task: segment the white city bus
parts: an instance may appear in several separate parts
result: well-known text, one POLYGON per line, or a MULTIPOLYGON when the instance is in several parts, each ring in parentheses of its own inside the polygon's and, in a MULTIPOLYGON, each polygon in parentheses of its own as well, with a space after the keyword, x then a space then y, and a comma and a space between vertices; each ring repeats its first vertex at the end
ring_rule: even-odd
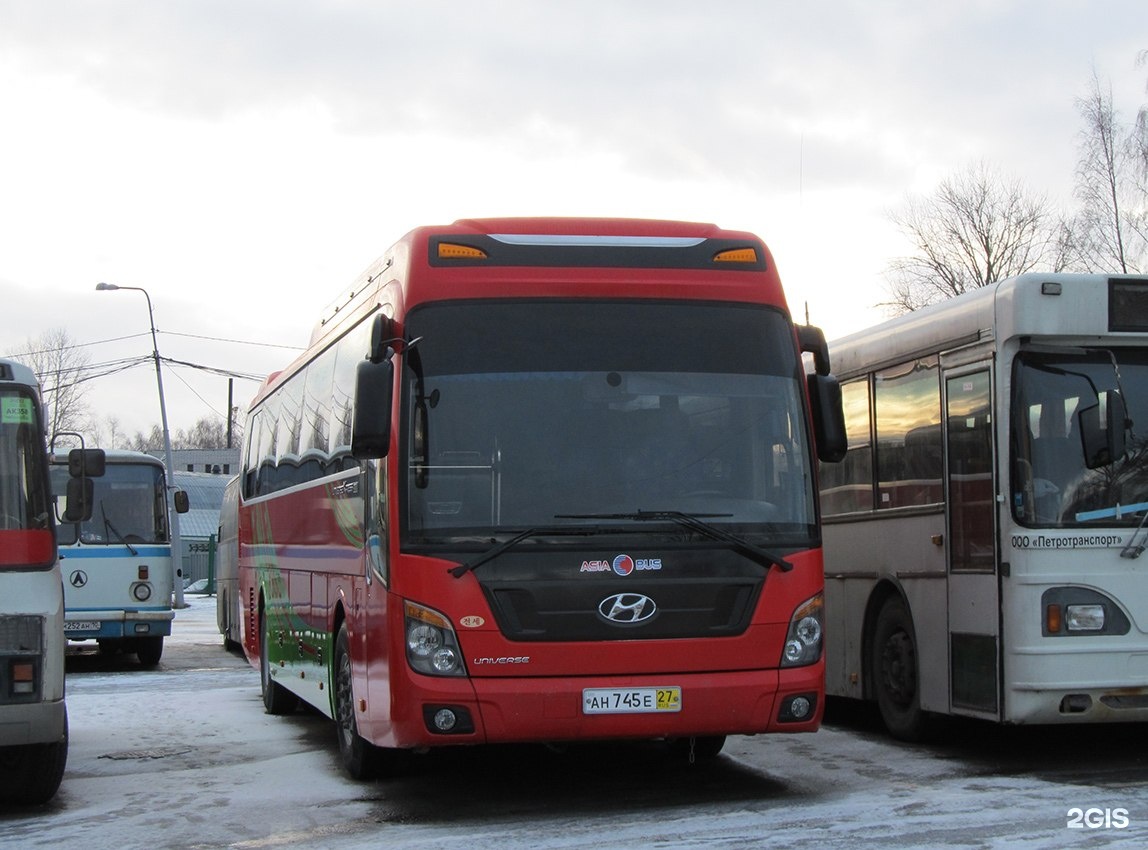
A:
POLYGON ((242 625, 241 602, 238 578, 238 507, 241 479, 237 475, 226 484, 220 512, 215 574, 217 614, 217 624, 226 648, 240 648, 243 639, 242 625))
MULTIPOLYGON (((96 640, 102 653, 134 652, 144 667, 155 667, 162 655, 164 638, 170 634, 174 613, 172 608, 173 574, 164 467, 160 460, 144 453, 108 450, 104 475, 94 478, 94 499, 90 518, 82 522, 60 522, 58 529, 59 547, 65 594, 65 634, 70 641, 96 640)), ((68 476, 66 455, 52 455, 52 484, 60 504, 65 505, 64 488, 68 476)))
POLYGON ((42 803, 55 795, 66 765, 68 743, 64 680, 63 600, 52 516, 45 443, 37 381, 31 369, 9 360, 0 359, 0 803, 42 803))
POLYGON ((821 481, 826 579, 827 693, 876 701, 888 730, 902 739, 920 738, 933 714, 965 715, 1014 725, 1148 720, 1148 558, 1143 558, 1148 532, 1148 277, 1026 274, 851 335, 830 346, 835 370, 841 379, 850 447, 843 465, 823 465, 821 481))

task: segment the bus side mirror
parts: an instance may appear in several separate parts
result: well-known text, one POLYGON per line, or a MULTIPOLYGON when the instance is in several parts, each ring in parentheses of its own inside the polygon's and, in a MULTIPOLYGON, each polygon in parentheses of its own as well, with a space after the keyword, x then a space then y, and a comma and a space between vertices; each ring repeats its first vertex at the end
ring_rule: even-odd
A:
POLYGON ((817 375, 826 376, 830 375, 830 357, 828 345, 821 329, 810 325, 798 325, 796 330, 801 353, 812 353, 815 369, 817 375))
POLYGON ((1126 431, 1127 409, 1122 396, 1117 392, 1109 392, 1107 398, 1105 422, 1101 423, 1099 403, 1081 408, 1077 415, 1085 464, 1088 469, 1097 469, 1112 464, 1124 457, 1127 450, 1125 437, 1126 431))
POLYGON ((72 478, 101 477, 105 474, 106 455, 102 449, 70 449, 68 456, 68 462, 69 474, 72 478))
POLYGON ((64 521, 71 523, 85 522, 92 517, 94 498, 94 483, 90 477, 69 477, 66 489, 67 500, 64 512, 64 521))
POLYGON ((393 395, 394 366, 393 357, 388 356, 380 362, 364 360, 358 364, 356 374, 354 409, 352 426, 351 455, 358 459, 374 459, 386 457, 389 449, 392 399, 393 395))
POLYGON ((819 460, 830 463, 842 462, 847 452, 848 442, 844 419, 841 386, 835 376, 828 374, 812 374, 807 376, 808 395, 810 399, 816 447, 819 460))
POLYGON ((175 511, 180 514, 188 513, 190 507, 189 497, 187 492, 182 490, 177 490, 173 495, 173 499, 175 511))

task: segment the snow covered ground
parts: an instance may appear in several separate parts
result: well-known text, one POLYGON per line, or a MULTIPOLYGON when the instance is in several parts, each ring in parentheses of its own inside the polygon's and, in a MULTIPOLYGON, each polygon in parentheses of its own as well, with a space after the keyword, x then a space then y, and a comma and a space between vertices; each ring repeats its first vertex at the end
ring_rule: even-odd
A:
POLYGON ((721 758, 701 769, 677 764, 654 745, 590 746, 556 753, 541 747, 480 748, 437 753, 420 760, 403 779, 362 784, 340 772, 331 722, 311 712, 275 718, 262 713, 257 674, 241 657, 224 650, 215 626, 213 598, 188 596, 158 670, 140 671, 131 658, 103 660, 87 649, 69 658, 68 701, 72 734, 67 773, 57 799, 41 809, 0 811, 0 847, 87 850, 147 848, 498 848, 504 850, 583 848, 694 848, 1023 847, 1148 847, 1148 767, 1138 729, 1070 730, 1001 730, 973 724, 955 726, 949 743, 910 748, 890 741, 863 721, 832 721, 815 735, 731 739, 721 758))

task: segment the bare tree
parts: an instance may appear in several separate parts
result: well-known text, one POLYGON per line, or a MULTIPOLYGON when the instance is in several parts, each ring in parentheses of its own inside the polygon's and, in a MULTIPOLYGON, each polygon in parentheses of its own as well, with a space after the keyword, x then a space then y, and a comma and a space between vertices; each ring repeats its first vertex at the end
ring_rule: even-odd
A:
POLYGON ((1059 268, 1071 245, 1071 233, 1044 198, 1030 193, 1018 182, 1008 180, 982 161, 942 182, 933 196, 909 199, 904 208, 889 215, 911 241, 916 253, 890 261, 889 301, 883 305, 896 314, 906 313, 1012 275, 1019 274, 1041 266, 1059 268))
POLYGON ((107 444, 108 448, 118 448, 124 437, 119 418, 115 416, 109 416, 105 418, 105 423, 109 432, 107 444))
POLYGON ((204 416, 197 421, 191 430, 185 431, 181 429, 173 440, 173 447, 184 449, 219 449, 226 448, 226 428, 223 419, 213 416, 204 416))
POLYGON ((1075 227, 1080 266, 1089 271, 1128 273, 1140 271, 1146 253, 1146 213, 1139 201, 1144 198, 1143 181, 1138 179, 1137 133, 1128 131, 1120 122, 1112 101, 1111 86, 1103 84, 1094 70, 1088 95, 1077 100, 1077 108, 1085 123, 1080 134, 1080 153, 1076 175, 1075 196, 1080 205, 1075 227))
POLYGON ((157 424, 152 426, 151 431, 145 435, 142 431, 137 431, 134 437, 128 441, 127 448, 137 451, 149 453, 161 452, 165 450, 165 443, 161 426, 157 424))
POLYGON ((65 431, 81 432, 86 428, 88 412, 82 380, 90 359, 88 354, 71 339, 65 328, 55 328, 46 331, 37 338, 29 339, 17 354, 36 374, 40 380, 43 399, 48 412, 48 425, 49 434, 65 431))
MULTIPOLYGON (((1133 141, 1136 158, 1139 164, 1139 170, 1142 187, 1148 182, 1148 103, 1139 109, 1137 116, 1136 127, 1133 141)), ((1148 49, 1138 53, 1137 64, 1142 65, 1148 64, 1148 49)), ((1148 85, 1146 85, 1146 93, 1148 93, 1148 85)))

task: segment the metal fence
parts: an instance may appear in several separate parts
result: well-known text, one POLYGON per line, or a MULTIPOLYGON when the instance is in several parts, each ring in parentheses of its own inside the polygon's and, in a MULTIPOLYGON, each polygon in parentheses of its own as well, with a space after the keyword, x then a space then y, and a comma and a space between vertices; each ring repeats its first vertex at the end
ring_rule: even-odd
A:
POLYGON ((181 538, 183 552, 182 561, 182 568, 185 586, 201 580, 206 580, 207 584, 204 592, 214 593, 215 568, 217 547, 217 539, 214 534, 207 538, 181 538))

